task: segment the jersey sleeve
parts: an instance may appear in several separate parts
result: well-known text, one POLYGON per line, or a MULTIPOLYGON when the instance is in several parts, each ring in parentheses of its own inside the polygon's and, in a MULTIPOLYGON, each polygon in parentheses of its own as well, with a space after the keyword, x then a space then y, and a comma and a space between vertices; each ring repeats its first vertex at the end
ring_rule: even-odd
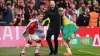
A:
POLYGON ((33 22, 31 22, 27 25, 26 30, 30 30, 33 26, 34 28, 34 25, 37 23, 33 22))

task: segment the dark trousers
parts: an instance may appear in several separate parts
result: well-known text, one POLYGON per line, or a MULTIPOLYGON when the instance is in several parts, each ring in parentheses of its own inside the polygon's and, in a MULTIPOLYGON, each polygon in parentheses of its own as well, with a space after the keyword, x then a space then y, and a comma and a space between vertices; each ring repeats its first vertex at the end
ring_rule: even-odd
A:
POLYGON ((49 29, 47 32, 46 40, 49 46, 50 52, 58 53, 58 37, 59 33, 52 33, 51 29, 50 31, 49 29), (51 36, 54 35, 54 49, 51 41, 51 36))

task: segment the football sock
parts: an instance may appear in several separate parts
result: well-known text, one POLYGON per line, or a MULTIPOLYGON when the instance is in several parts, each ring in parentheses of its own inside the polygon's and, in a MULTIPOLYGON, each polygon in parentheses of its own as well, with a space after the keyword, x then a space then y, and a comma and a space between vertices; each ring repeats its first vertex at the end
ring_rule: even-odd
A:
POLYGON ((35 53, 39 53, 39 50, 41 46, 41 43, 37 43, 35 53))
POLYGON ((67 48, 66 48, 69 54, 70 52, 71 54, 71 51, 69 47, 67 48))
POLYGON ((30 44, 26 44, 21 53, 25 53, 26 49, 30 46, 30 44))

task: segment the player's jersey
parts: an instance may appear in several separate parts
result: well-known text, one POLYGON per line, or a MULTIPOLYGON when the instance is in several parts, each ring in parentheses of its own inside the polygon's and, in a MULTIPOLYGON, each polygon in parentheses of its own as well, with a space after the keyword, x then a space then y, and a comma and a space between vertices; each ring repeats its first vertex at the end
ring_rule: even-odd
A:
POLYGON ((39 36, 42 32, 40 29, 42 28, 42 26, 41 22, 38 21, 38 20, 37 18, 38 27, 38 28, 35 33, 35 34, 39 36))
POLYGON ((29 32, 29 34, 34 34, 38 28, 38 25, 37 20, 33 20, 27 25, 26 30, 30 31, 29 32))

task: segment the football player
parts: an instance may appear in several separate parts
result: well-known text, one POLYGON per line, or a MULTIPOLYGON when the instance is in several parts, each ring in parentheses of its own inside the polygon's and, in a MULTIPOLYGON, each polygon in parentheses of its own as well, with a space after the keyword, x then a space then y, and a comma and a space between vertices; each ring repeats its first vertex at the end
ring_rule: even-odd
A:
POLYGON ((65 51, 64 56, 72 56, 72 54, 69 43, 70 43, 71 40, 75 37, 74 34, 78 29, 78 28, 75 23, 68 19, 65 15, 64 9, 63 8, 59 8, 58 10, 60 15, 62 16, 62 30, 63 40, 62 41, 65 47, 68 52, 66 52, 65 51))
MULTIPOLYGON (((37 43, 35 52, 34 56, 42 56, 39 52, 39 50, 41 46, 41 38, 39 38, 41 35, 42 31, 43 31, 41 22, 42 22, 43 17, 44 16, 38 13, 37 14, 36 18, 31 21, 27 26, 23 34, 23 35, 25 38, 27 43, 23 49, 20 55, 20 56, 24 56, 26 50, 32 43, 32 41, 35 41, 37 43)), ((42 37, 44 37, 43 34, 42 37)))

